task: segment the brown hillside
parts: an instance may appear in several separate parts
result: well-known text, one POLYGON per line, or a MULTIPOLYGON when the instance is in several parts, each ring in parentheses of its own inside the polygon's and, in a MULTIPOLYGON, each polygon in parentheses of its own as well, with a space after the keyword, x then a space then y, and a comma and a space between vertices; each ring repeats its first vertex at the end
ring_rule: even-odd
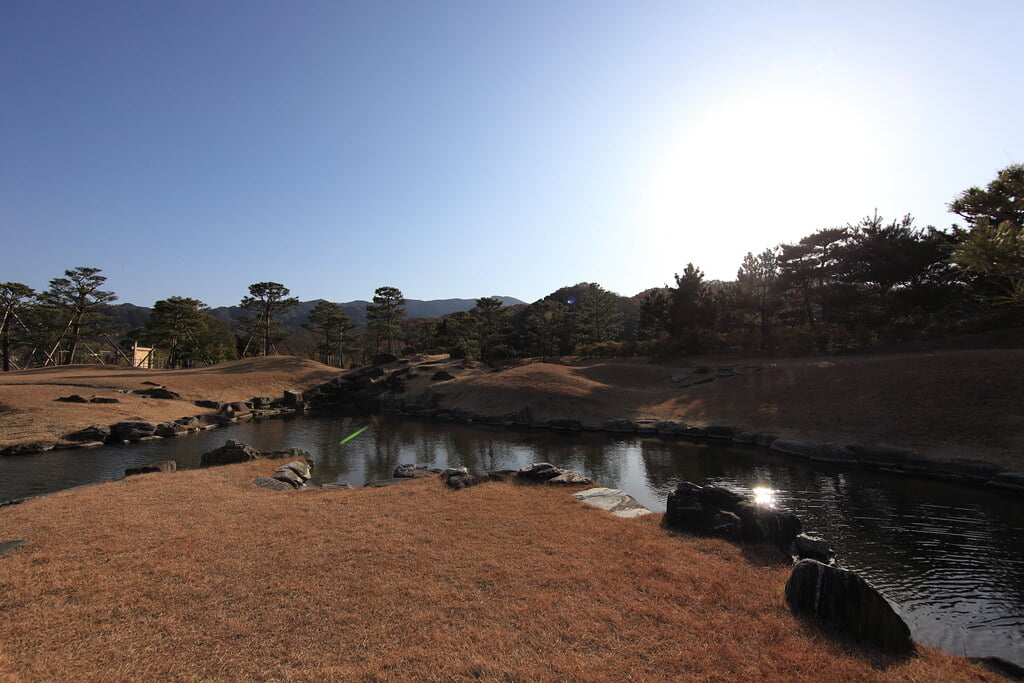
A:
POLYGON ((444 405, 485 414, 505 414, 529 405, 538 419, 573 417, 597 423, 611 417, 671 419, 697 425, 722 424, 753 431, 771 432, 799 439, 907 447, 931 457, 985 460, 1020 470, 1024 465, 1024 350, 989 350, 782 360, 773 368, 763 363, 703 362, 712 371, 706 375, 696 374, 694 366, 655 365, 639 360, 603 360, 566 364, 534 363, 495 373, 466 373, 452 381, 436 385, 444 405), (731 367, 734 374, 702 385, 693 383, 716 375, 719 367, 731 367), (687 375, 686 379, 673 383, 672 375, 687 375))

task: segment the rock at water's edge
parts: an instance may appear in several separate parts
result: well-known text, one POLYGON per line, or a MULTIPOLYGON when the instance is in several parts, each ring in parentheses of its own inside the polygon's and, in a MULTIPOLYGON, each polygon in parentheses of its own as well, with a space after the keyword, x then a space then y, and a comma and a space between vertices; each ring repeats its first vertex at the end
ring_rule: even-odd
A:
POLYGON ((850 571, 822 564, 806 558, 795 565, 784 590, 787 603, 795 614, 812 618, 861 644, 878 648, 888 653, 905 654, 915 649, 907 625, 888 603, 867 581, 850 571))
POLYGON ((244 462, 258 458, 260 456, 260 452, 251 446, 244 444, 233 439, 228 439, 223 446, 217 448, 207 452, 202 455, 200 465, 202 467, 231 464, 240 462, 244 462))

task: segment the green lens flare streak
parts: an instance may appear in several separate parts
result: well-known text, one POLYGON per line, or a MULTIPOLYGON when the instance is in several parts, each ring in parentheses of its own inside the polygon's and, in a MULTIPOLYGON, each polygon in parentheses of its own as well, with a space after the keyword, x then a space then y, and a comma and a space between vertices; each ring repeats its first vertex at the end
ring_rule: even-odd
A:
POLYGON ((357 436, 368 429, 370 425, 367 425, 341 440, 338 445, 344 444, 357 436))

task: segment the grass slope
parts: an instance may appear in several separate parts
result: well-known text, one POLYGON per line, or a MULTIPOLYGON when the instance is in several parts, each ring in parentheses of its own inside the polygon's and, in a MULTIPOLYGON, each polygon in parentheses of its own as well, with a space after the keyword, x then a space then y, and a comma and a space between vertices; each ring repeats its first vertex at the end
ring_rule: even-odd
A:
POLYGON ((885 660, 843 647, 793 618, 782 603, 786 569, 765 564, 726 542, 672 535, 658 526, 658 517, 625 521, 577 502, 564 490, 489 484, 458 492, 445 490, 434 477, 390 488, 283 493, 256 489, 248 480, 273 469, 273 463, 259 461, 220 468, 143 476, 56 494, 0 510, 0 538, 26 538, 33 543, 0 559, 0 677, 16 680, 206 679, 363 680, 667 680, 998 680, 964 661, 929 649, 906 661, 885 660))

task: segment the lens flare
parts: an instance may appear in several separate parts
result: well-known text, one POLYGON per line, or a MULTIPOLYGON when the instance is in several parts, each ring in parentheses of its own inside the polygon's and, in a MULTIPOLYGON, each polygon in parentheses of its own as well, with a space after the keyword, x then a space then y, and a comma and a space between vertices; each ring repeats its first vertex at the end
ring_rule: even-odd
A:
POLYGON ((349 441, 368 429, 370 425, 367 425, 346 437, 339 442, 339 445, 343 444, 349 441))

